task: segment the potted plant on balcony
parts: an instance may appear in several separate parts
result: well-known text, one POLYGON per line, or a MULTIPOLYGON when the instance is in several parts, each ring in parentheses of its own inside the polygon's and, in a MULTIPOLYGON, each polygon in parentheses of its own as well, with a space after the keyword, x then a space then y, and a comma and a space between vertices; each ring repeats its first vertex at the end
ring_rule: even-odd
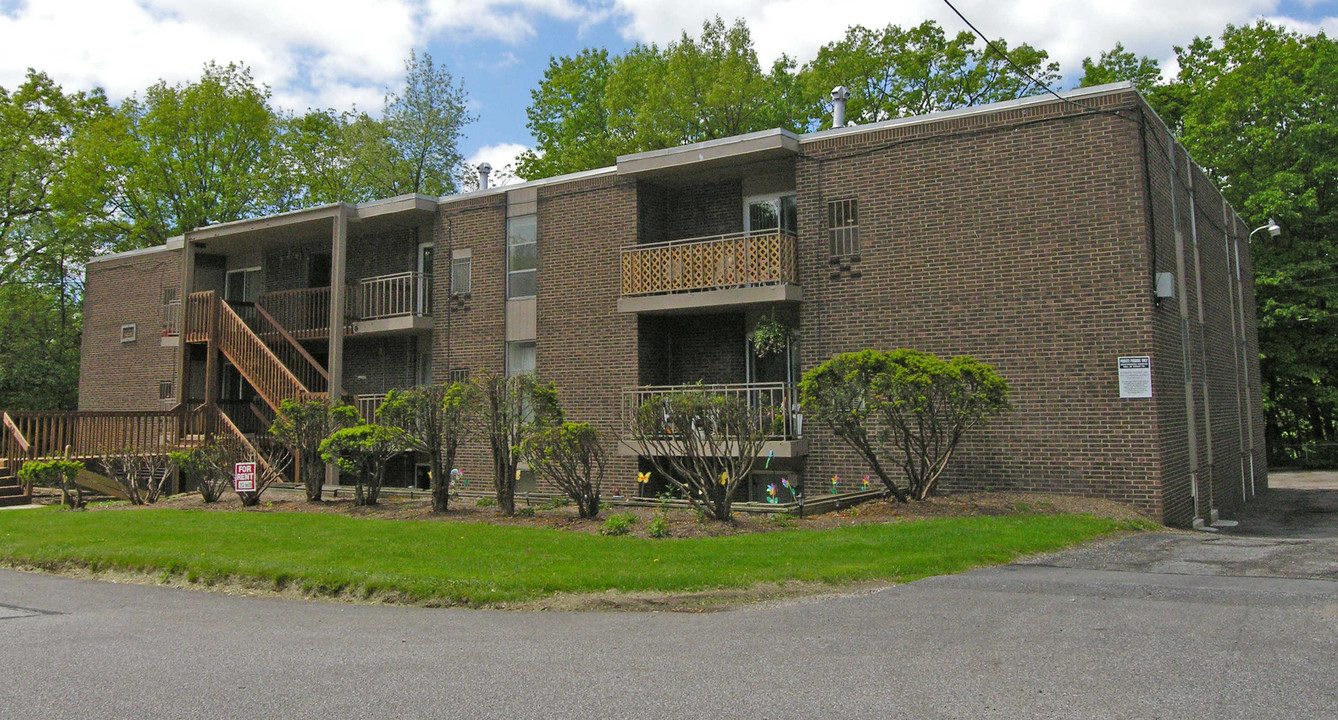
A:
POLYGON ((753 351, 758 358, 765 358, 784 353, 787 348, 793 332, 790 327, 776 318, 774 312, 757 320, 751 336, 753 351))

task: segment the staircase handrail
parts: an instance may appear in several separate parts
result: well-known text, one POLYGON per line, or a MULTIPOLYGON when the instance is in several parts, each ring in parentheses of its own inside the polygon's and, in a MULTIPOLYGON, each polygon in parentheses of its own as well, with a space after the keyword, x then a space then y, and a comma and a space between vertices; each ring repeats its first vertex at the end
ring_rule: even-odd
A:
POLYGON ((296 350, 324 380, 329 381, 328 371, 279 323, 273 317, 263 306, 260 302, 256 302, 253 307, 260 317, 270 324, 291 347, 296 350))
POLYGON ((221 316, 218 327, 219 347, 237 369, 265 400, 276 410, 285 399, 300 398, 310 394, 310 390, 297 378, 268 346, 227 303, 215 297, 215 306, 221 316), (253 343, 252 352, 258 354, 277 371, 274 383, 261 381, 258 370, 242 360, 241 347, 232 347, 230 340, 235 341, 235 335, 249 336, 253 343), (223 322, 229 323, 232 327, 225 333, 223 322))

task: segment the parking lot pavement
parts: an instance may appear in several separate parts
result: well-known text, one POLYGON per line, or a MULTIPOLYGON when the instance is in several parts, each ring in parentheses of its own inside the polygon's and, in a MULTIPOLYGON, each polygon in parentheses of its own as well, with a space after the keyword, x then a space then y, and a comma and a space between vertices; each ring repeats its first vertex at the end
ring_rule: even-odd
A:
POLYGON ((113 584, 0 571, 0 717, 33 718, 328 718, 332 717, 533 718, 1156 718, 1207 715, 1217 718, 1333 717, 1338 706, 1338 582, 1321 555, 1330 544, 1327 489, 1293 497, 1276 490, 1230 533, 1147 533, 1011 565, 870 591, 697 614, 519 613, 317 603, 113 584))

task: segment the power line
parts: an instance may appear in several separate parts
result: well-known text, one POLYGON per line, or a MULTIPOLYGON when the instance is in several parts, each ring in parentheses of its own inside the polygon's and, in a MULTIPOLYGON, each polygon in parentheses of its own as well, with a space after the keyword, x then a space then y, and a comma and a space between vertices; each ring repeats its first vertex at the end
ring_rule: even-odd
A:
POLYGON ((1088 111, 1112 115, 1131 122, 1140 122, 1139 120, 1125 116, 1117 110, 1113 111, 1083 104, 1060 95, 1047 84, 1036 78, 1020 66, 1006 53, 1001 50, 983 33, 972 24, 949 0, 944 0, 945 4, 991 49, 1001 56, 1014 70, 1062 102, 1081 108, 1088 111))

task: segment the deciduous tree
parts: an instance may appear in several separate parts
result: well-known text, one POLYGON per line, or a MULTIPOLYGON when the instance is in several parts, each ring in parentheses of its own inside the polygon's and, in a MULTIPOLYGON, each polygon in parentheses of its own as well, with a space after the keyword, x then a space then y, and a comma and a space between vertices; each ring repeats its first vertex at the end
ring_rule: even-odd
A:
POLYGON ((470 383, 451 383, 447 385, 418 387, 405 390, 391 390, 377 411, 377 422, 403 430, 411 450, 428 455, 431 478, 432 506, 434 512, 445 512, 449 506, 450 484, 449 470, 453 467, 458 447, 471 433, 477 421, 479 408, 478 390, 470 383))

